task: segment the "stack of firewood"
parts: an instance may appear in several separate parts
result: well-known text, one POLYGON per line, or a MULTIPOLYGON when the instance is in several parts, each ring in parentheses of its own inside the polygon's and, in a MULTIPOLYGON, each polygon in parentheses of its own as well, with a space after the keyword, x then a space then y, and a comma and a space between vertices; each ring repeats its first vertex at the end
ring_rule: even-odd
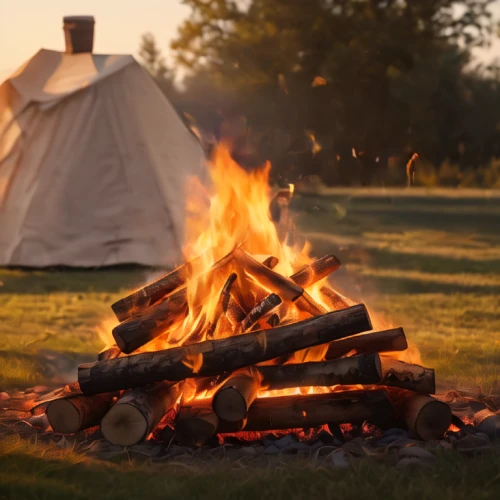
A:
POLYGON ((199 319, 192 331, 185 332, 182 342, 172 342, 173 332, 180 328, 193 306, 188 300, 188 281, 201 278, 195 274, 196 262, 186 264, 113 304, 112 308, 120 323, 112 330, 116 344, 100 353, 97 362, 78 366, 78 381, 47 400, 47 416, 54 432, 73 433, 99 424, 105 438, 114 444, 129 446, 148 438, 152 432, 168 424, 181 442, 200 446, 215 434, 282 429, 296 429, 347 423, 359 425, 367 421, 382 428, 400 426, 411 430, 417 437, 426 440, 439 438, 451 424, 451 411, 446 404, 429 396, 435 393, 434 370, 396 360, 390 353, 407 350, 407 342, 402 328, 373 332, 367 308, 362 304, 355 305, 326 284, 320 288, 323 306, 306 291, 341 265, 333 255, 327 255, 287 277, 274 271, 278 258, 252 255, 237 247, 209 271, 223 274, 223 283, 214 312, 199 319))

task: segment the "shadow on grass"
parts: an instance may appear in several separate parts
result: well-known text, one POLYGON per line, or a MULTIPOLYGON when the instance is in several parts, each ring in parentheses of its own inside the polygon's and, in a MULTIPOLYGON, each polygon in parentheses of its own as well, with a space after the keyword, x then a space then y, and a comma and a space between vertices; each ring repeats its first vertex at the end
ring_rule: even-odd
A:
POLYGON ((375 227, 378 232, 403 232, 411 230, 444 231, 451 233, 482 234, 498 241, 498 227, 500 227, 500 211, 497 207, 497 202, 489 200, 472 200, 425 198, 414 199, 408 198, 355 198, 335 196, 302 196, 293 200, 292 206, 298 217, 299 225, 310 231, 336 232, 345 235, 360 235, 365 231, 372 231, 375 227))
POLYGON ((0 455, 0 497, 4 499, 38 498, 55 499, 138 499, 142 498, 159 499, 228 499, 295 500, 307 498, 378 499, 406 499, 439 498, 443 500, 462 498, 493 498, 500 485, 498 473, 499 461, 493 452, 470 459, 450 453, 439 453, 431 468, 413 466, 398 468, 385 465, 373 459, 353 459, 350 468, 335 467, 328 461, 302 460, 285 456, 275 460, 266 458, 233 464, 223 461, 200 462, 178 459, 159 465, 143 465, 131 464, 113 465, 85 459, 70 451, 59 450, 60 459, 54 459, 49 449, 44 458, 37 456, 41 451, 29 453, 15 450, 0 455))
POLYGON ((38 294, 64 292, 68 293, 79 293, 96 292, 113 293, 134 288, 142 284, 147 273, 155 270, 138 266, 119 266, 99 269, 65 268, 30 269, 24 268, 0 268, 0 279, 4 285, 0 287, 0 294, 38 294))
MULTIPOLYGON (((370 276, 361 276, 354 278, 359 288, 367 288, 373 291, 379 290, 381 293, 389 295, 412 294, 437 294, 441 293, 445 294, 472 293, 478 295, 500 295, 500 285, 494 285, 486 284, 482 285, 474 284, 447 283, 414 279, 408 278, 404 276, 392 276, 388 277, 370 276)), ((348 281, 345 281, 345 288, 354 289, 353 285, 349 286, 348 281)))

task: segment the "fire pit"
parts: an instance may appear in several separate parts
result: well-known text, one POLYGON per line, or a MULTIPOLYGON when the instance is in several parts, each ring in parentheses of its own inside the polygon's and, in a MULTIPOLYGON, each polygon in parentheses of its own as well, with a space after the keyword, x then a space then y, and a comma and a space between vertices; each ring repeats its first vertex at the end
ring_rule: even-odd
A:
MULTIPOLYGON (((423 441, 438 440, 448 432, 458 432, 467 420, 452 414, 452 398, 436 397, 435 370, 400 360, 408 346, 403 327, 374 331, 373 318, 364 304, 357 304, 337 291, 326 279, 342 265, 333 254, 315 260, 309 257, 308 248, 297 237, 287 206, 292 190, 280 192, 271 204, 272 220, 269 216, 270 196, 268 185, 269 166, 248 173, 239 167, 222 146, 216 149, 211 167, 213 185, 210 203, 193 187, 199 205, 192 212, 188 233, 196 234, 186 245, 186 263, 111 305, 119 324, 111 331, 115 343, 99 353, 97 361, 78 367, 78 381, 54 392, 29 399, 28 409, 40 419, 44 414, 54 434, 97 433, 112 445, 130 447, 145 441, 194 446, 232 441, 256 443, 275 431, 275 436, 295 435, 297 440, 322 435, 340 441, 354 428, 381 438, 401 433, 423 441)), ((499 428, 494 405, 484 403, 479 410, 483 416, 474 423, 475 413, 469 418, 472 424, 488 420, 494 436, 499 428)))

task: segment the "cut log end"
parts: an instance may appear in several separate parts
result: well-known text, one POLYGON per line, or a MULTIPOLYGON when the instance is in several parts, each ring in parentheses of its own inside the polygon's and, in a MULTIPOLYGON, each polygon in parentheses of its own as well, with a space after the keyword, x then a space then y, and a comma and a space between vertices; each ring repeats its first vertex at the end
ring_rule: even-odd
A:
POLYGON ((219 422, 217 416, 212 413, 205 413, 207 414, 184 418, 179 418, 175 427, 175 434, 178 440, 185 445, 196 446, 202 446, 211 438, 216 434, 217 429, 219 422))
POLYGON ((246 400, 236 387, 229 386, 223 388, 214 396, 213 403, 213 408, 218 417, 228 422, 235 422, 243 419, 246 417, 248 409, 246 400))
POLYGON ((61 434, 72 434, 78 432, 80 429, 82 424, 80 412, 77 409, 73 404, 70 399, 61 399, 50 402, 46 411, 47 418, 54 432, 61 434))
POLYGON ((128 403, 116 405, 106 414, 101 423, 101 430, 104 437, 111 443, 115 445, 126 446, 131 446, 139 442, 144 439, 148 428, 148 423, 146 418, 142 412, 137 408, 128 403))
POLYGON ((409 399, 405 407, 405 417, 408 427, 416 436, 425 441, 434 440, 441 438, 451 424, 452 418, 451 408, 445 403, 423 395, 415 395, 409 399))

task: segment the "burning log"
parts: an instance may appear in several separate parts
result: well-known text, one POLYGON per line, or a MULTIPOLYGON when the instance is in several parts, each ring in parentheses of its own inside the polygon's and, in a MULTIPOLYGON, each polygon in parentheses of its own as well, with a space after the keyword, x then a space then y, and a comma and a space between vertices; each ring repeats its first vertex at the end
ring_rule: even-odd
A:
MULTIPOLYGON (((387 394, 384 390, 371 390, 367 391, 349 391, 342 393, 315 394, 302 396, 297 395, 272 398, 258 398, 249 409, 247 422, 244 429, 248 431, 256 431, 295 428, 310 428, 328 423, 333 424, 347 423, 360 424, 366 420, 372 423, 376 423, 393 419, 394 412, 387 394)), ((224 429, 223 423, 220 423, 219 432, 231 432, 224 429)))
POLYGON ((118 346, 114 345, 109 348, 102 350, 98 355, 98 361, 117 358, 122 352, 118 346))
POLYGON ((305 291, 304 291, 301 297, 300 297, 295 301, 295 305, 301 310, 306 312, 314 316, 319 316, 327 313, 328 311, 319 304, 305 291))
POLYGON ((87 396, 79 396, 53 400, 48 405, 46 411, 47 418, 54 432, 62 434, 72 434, 94 426, 99 424, 102 418, 111 407, 114 398, 118 396, 118 392, 87 396))
POLYGON ((425 441, 440 439, 449 427, 452 421, 452 413, 450 407, 445 403, 426 395, 416 393, 402 389, 391 388, 387 388, 391 400, 395 410, 396 416, 400 421, 405 422, 409 430, 413 432, 417 437, 425 441))
POLYGON ((327 298, 333 310, 337 310, 349 307, 350 304, 346 298, 328 286, 323 286, 320 290, 323 295, 327 298))
POLYGON ((211 438, 215 436, 219 423, 218 417, 212 410, 210 406, 204 406, 200 407, 194 406, 187 406, 181 408, 175 427, 175 437, 182 443, 189 446, 196 446, 201 447, 211 438))
POLYGON ((379 384, 382 380, 382 371, 380 357, 376 353, 323 362, 309 362, 283 365, 263 366, 256 367, 262 378, 261 385, 262 390, 274 390, 301 387, 319 386, 328 387, 336 385, 354 385, 359 384, 364 385, 379 384))
POLYGON ((327 255, 317 260, 299 271, 289 278, 302 288, 306 288, 329 275, 331 273, 337 270, 341 265, 339 260, 333 255, 327 255))
POLYGON ((359 335, 357 335, 330 343, 325 359, 334 359, 345 355, 354 350, 357 354, 379 352, 389 352, 402 351, 406 350, 408 346, 403 328, 392 329, 359 335))
POLYGON ((444 434, 451 424, 452 415, 451 410, 447 404, 424 395, 418 394, 413 394, 408 400, 405 405, 405 419, 409 429, 418 437, 426 441, 439 439, 444 434))
POLYGON ((273 256, 267 256, 253 255, 254 259, 260 262, 262 262, 262 264, 270 269, 274 269, 279 262, 279 259, 273 256))
POLYGON ((123 446, 131 446, 145 439, 153 430, 167 412, 177 401, 181 394, 181 384, 171 384, 167 382, 163 382, 152 387, 133 389, 126 392, 116 403, 103 418, 101 424, 101 432, 106 439, 113 444, 123 446))
POLYGON ((435 373, 434 369, 422 367, 422 366, 403 362, 386 356, 380 356, 381 362, 383 378, 382 383, 385 385, 398 387, 426 394, 434 394, 436 389, 435 384, 435 373))
POLYGON ((254 277, 266 288, 272 291, 278 295, 284 300, 294 301, 303 294, 303 288, 297 285, 290 279, 273 271, 253 258, 248 254, 239 248, 234 249, 234 257, 241 268, 254 277))
POLYGON ((231 375, 225 383, 218 389, 213 398, 212 403, 212 407, 215 414, 221 419, 227 422, 239 422, 245 420, 249 408, 255 399, 260 385, 260 376, 258 371, 254 370, 245 370, 245 371, 231 375))
MULTIPOLYGON (((257 398, 249 408, 248 415, 246 422, 231 423, 218 420, 218 427, 214 429, 214 420, 212 420, 209 431, 213 433, 206 438, 204 442, 216 433, 231 433, 242 428, 246 431, 258 431, 286 429, 312 428, 329 423, 334 424, 347 423, 360 424, 366 420, 372 423, 394 422, 394 410, 385 390, 378 390, 358 391, 354 390, 341 393, 333 393, 257 398)), ((184 421, 198 418, 211 413, 210 401, 206 400, 194 401, 190 406, 182 407, 176 429, 184 421)))
POLYGON ((269 295, 256 305, 241 322, 238 326, 236 330, 237 334, 248 332, 257 322, 272 310, 276 307, 280 305, 282 302, 281 298, 277 295, 273 293, 269 295))
POLYGON ((228 306, 226 313, 226 317, 233 326, 237 326, 245 319, 246 315, 245 311, 243 309, 234 298, 231 297, 229 301, 228 306))
POLYGON ((165 380, 177 381, 192 377, 212 376, 224 372, 229 372, 298 351, 371 329, 371 323, 365 306, 361 304, 344 310, 332 312, 323 316, 267 330, 165 350, 140 353, 130 356, 80 365, 78 369, 78 380, 83 393, 92 394, 141 386, 165 380))
POLYGON ((173 324, 178 321, 186 315, 188 310, 186 294, 186 289, 184 288, 175 292, 160 303, 146 310, 140 315, 121 323, 113 329, 113 336, 119 349, 124 353, 129 354, 145 344, 156 338, 167 330, 173 324))
POLYGON ((230 294, 230 290, 237 278, 236 273, 232 273, 228 278, 225 283, 221 291, 214 314, 210 322, 207 331, 207 338, 211 338, 215 332, 217 325, 222 314, 226 314, 229 304, 231 298, 230 294))
POLYGON ((159 279, 143 287, 130 295, 119 300, 111 306, 116 316, 119 321, 124 321, 140 313, 144 309, 154 304, 166 296, 184 285, 187 279, 192 275, 194 261, 186 263, 159 279))

